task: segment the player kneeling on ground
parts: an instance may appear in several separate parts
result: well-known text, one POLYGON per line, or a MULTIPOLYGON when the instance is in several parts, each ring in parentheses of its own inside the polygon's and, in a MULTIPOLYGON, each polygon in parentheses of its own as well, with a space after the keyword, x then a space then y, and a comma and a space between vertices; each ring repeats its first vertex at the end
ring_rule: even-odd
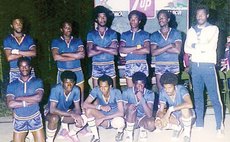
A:
POLYGON ((76 134, 78 132, 85 126, 86 122, 86 117, 83 115, 81 115, 80 102, 80 89, 75 85, 77 79, 75 73, 71 71, 64 71, 61 75, 61 80, 62 82, 53 87, 49 98, 48 109, 45 114, 48 121, 48 126, 46 129, 46 134, 47 138, 46 142, 53 142, 55 134, 57 130, 59 122, 61 122, 61 127, 60 132, 59 134, 65 137, 69 140, 73 142, 75 142, 79 141, 76 134), (74 104, 74 108, 72 110, 71 105, 74 104))
POLYGON ((92 90, 87 98, 84 103, 84 107, 86 110, 86 115, 88 118, 88 124, 93 134, 93 139, 92 137, 91 142, 99 142, 100 138, 98 132, 97 126, 101 126, 105 128, 109 128, 112 127, 117 129, 117 133, 115 137, 116 142, 117 141, 122 141, 123 135, 123 130, 125 126, 125 122, 123 116, 124 116, 124 112, 122 98, 120 90, 113 88, 112 85, 113 82, 111 77, 107 75, 102 75, 98 80, 98 87, 96 87, 92 90))
POLYGON ((156 119, 155 124, 157 129, 174 129, 172 137, 173 139, 178 138, 182 131, 184 130, 184 142, 190 142, 191 129, 192 121, 194 120, 194 116, 193 105, 189 94, 187 90, 184 86, 178 85, 177 86, 178 80, 178 79, 176 75, 172 73, 169 72, 165 73, 161 76, 160 82, 163 87, 163 88, 160 92, 159 100, 160 106, 158 110, 156 119), (169 106, 166 112, 165 113, 165 109, 167 105, 169 106))
POLYGON ((140 127, 140 131, 139 138, 140 141, 147 141, 147 130, 151 131, 155 130, 155 126, 154 122, 155 120, 153 116, 152 117, 153 111, 154 97, 155 97, 154 93, 151 91, 145 88, 146 84, 146 75, 141 72, 137 72, 133 74, 132 79, 134 86, 134 87, 129 88, 123 92, 123 96, 124 104, 126 112, 126 116, 127 128, 126 127, 127 134, 126 141, 129 142, 133 142, 134 138, 133 139, 134 127, 136 128, 140 127))

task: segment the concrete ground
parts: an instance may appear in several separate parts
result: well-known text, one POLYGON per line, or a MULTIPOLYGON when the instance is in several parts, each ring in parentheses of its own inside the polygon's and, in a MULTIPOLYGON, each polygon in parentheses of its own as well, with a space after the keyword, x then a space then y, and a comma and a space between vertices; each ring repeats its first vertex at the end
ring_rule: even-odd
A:
MULTIPOLYGON (((216 135, 215 124, 215 119, 212 108, 211 108, 206 112, 205 119, 205 124, 204 129, 200 130, 195 129, 194 127, 192 130, 191 142, 202 142, 206 141, 211 142, 230 142, 230 113, 226 114, 225 119, 225 134, 223 137, 219 137, 216 135)), ((10 142, 12 139, 12 133, 13 131, 12 126, 12 122, 11 118, 0 118, 0 142, 10 142)), ((171 140, 172 130, 166 130, 159 132, 153 131, 155 132, 149 132, 148 134, 148 138, 147 142, 171 142, 169 141, 175 142, 175 140, 171 140)), ((106 142, 110 141, 111 142, 115 142, 114 138, 116 133, 116 131, 112 129, 107 130, 102 128, 99 129, 99 130, 101 138, 101 142, 106 142)), ((79 134, 79 139, 80 137, 81 142, 89 142, 91 138, 91 136, 85 137, 79 134)), ((136 130, 135 133, 135 142, 138 142, 138 130, 136 130)), ((176 142, 183 142, 183 132, 182 134, 176 142)), ((68 142, 68 140, 58 139, 54 141, 57 142, 64 142, 62 141, 68 142)))

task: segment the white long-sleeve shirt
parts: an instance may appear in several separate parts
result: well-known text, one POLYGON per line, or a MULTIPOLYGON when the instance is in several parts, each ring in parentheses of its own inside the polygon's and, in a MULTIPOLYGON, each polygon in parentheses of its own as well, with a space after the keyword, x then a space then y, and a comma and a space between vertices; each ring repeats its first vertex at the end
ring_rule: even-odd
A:
POLYGON ((187 33, 187 37, 185 43, 185 49, 184 47, 185 53, 191 54, 191 60, 192 62, 203 63, 212 63, 216 64, 217 56, 216 50, 217 48, 217 43, 219 34, 219 30, 217 26, 207 23, 206 26, 207 27, 202 28, 198 33, 195 29, 195 27, 191 27, 188 31, 187 33))

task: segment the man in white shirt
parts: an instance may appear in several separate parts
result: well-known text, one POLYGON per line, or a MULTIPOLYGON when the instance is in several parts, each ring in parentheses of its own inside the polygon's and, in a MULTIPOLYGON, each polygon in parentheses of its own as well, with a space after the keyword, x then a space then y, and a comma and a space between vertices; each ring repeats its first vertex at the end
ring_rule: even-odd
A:
POLYGON ((192 63, 192 78, 194 95, 195 107, 196 116, 197 116, 196 122, 196 126, 200 128, 204 128, 204 97, 203 93, 204 89, 204 85, 206 86, 208 93, 210 99, 212 103, 214 109, 216 121, 216 128, 218 134, 223 134, 223 108, 221 100, 219 88, 215 66, 216 62, 216 53, 219 30, 218 27, 207 22, 209 15, 209 9, 205 6, 199 6, 196 11, 196 16, 197 24, 189 29, 187 33, 187 37, 185 43, 185 53, 190 54, 192 63))

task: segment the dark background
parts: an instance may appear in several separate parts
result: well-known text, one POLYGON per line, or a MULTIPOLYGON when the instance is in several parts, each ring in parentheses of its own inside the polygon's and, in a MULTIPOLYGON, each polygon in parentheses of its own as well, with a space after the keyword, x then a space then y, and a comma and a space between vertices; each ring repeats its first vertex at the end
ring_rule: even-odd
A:
MULTIPOLYGON (((8 64, 5 59, 2 47, 3 40, 7 35, 11 33, 11 27, 10 29, 11 19, 17 15, 23 17, 25 21, 24 24, 25 32, 31 35, 34 39, 36 43, 37 47, 37 57, 33 60, 33 64, 35 68, 36 75, 44 81, 45 89, 45 96, 48 96, 50 88, 56 81, 56 64, 53 60, 50 49, 51 40, 60 36, 60 32, 59 28, 60 23, 64 20, 72 20, 74 23, 74 28, 73 28, 75 32, 74 36, 80 37, 85 44, 87 32, 93 27, 93 21, 92 17, 94 4, 92 0, 0 0, 0 35, 1 47, 0 54, 1 59, 0 62, 0 79, 1 91, 0 98, 4 94, 6 85, 8 81, 7 79, 9 70, 8 64)), ((194 13, 196 6, 202 4, 206 4, 210 9, 210 22, 219 26, 220 32, 220 37, 219 41, 218 54, 219 58, 223 56, 224 50, 224 44, 226 43, 226 39, 227 35, 230 35, 230 0, 190 0, 190 11, 190 25, 193 25, 195 21, 194 18, 194 13)), ((87 80, 90 76, 90 61, 87 57, 86 59, 82 60, 82 65, 85 76, 85 83, 87 80)))

